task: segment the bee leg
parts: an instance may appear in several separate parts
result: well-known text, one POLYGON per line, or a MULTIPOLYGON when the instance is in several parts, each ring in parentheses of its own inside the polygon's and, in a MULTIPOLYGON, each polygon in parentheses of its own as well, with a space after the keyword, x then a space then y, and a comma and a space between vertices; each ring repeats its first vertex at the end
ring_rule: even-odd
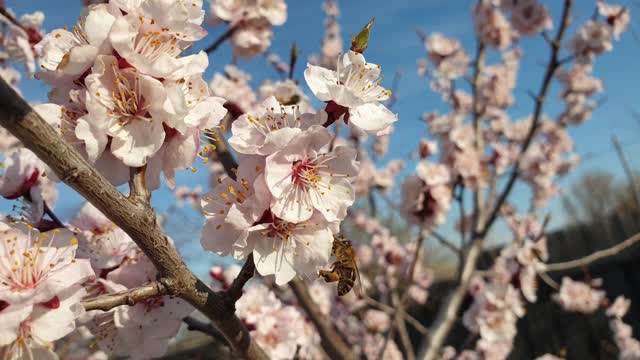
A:
POLYGON ((333 271, 320 270, 319 272, 319 276, 323 278, 327 283, 332 282, 339 281, 340 277, 337 272, 333 271))

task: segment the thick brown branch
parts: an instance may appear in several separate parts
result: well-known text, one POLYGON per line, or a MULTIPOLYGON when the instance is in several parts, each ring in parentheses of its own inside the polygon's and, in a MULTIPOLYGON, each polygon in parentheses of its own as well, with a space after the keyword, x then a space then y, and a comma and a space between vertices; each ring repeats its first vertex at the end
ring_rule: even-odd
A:
POLYGON ((567 270, 584 267, 604 258, 616 255, 624 250, 640 241, 640 233, 638 233, 612 247, 597 251, 587 256, 577 259, 569 261, 549 264, 545 264, 538 270, 546 272, 554 272, 567 270))
POLYGON ((467 289, 474 272, 477 261, 481 252, 483 243, 482 239, 477 239, 472 242, 465 261, 460 278, 460 284, 443 302, 444 306, 441 310, 432 327, 432 331, 428 348, 424 360, 433 360, 437 359, 441 348, 456 321, 459 310, 463 303, 467 293, 467 289))
POLYGON ((132 306, 147 299, 157 296, 165 295, 167 291, 166 287, 159 282, 152 282, 152 283, 139 287, 120 292, 103 295, 90 299, 83 300, 81 303, 87 312, 88 311, 97 310, 108 311, 116 307, 124 305, 132 306))
POLYGON ((311 297, 307 288, 303 281, 294 278, 289 284, 300 304, 305 310, 307 314, 314 324, 321 338, 321 345, 331 359, 357 359, 356 355, 351 350, 350 345, 345 342, 345 337, 340 335, 338 331, 330 321, 330 319, 321 312, 317 305, 311 297))
POLYGON ((49 165, 59 178, 90 202, 130 236, 155 265, 162 283, 171 295, 177 296, 187 301, 209 318, 212 322, 224 335, 238 356, 251 359, 267 359, 266 355, 250 337, 248 332, 237 317, 228 309, 227 303, 221 295, 215 293, 189 270, 167 238, 157 222, 155 213, 149 205, 124 196, 115 188, 73 148, 59 137, 54 129, 43 120, 4 80, 0 79, 0 125, 7 129, 42 160, 49 165))

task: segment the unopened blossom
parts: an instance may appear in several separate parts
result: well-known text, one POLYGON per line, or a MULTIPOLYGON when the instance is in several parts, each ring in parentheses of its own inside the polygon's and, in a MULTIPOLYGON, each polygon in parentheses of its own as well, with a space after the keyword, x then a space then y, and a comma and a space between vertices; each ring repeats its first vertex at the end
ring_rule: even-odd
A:
POLYGON ((515 3, 511 9, 511 23, 513 27, 520 35, 533 36, 542 31, 551 29, 553 25, 549 12, 546 6, 542 4, 537 0, 520 0, 515 3))
POLYGON ((70 31, 66 29, 56 29, 46 35, 41 42, 37 44, 35 48, 40 57, 39 61, 41 73, 36 76, 52 85, 60 85, 78 78, 93 65, 98 55, 106 55, 111 53, 112 49, 108 36, 114 22, 119 15, 113 7, 106 4, 101 4, 84 9, 77 25, 70 31))
POLYGON ((425 139, 421 139, 420 142, 419 147, 418 154, 421 159, 423 159, 435 154, 438 150, 438 146, 436 142, 427 140, 425 139))
POLYGON ((358 172, 358 164, 355 159, 357 154, 353 148, 339 146, 329 153, 323 149, 330 142, 331 136, 326 128, 319 126, 313 126, 292 140, 284 148, 266 158, 265 177, 267 186, 272 195, 271 210, 276 217, 295 223, 308 220, 313 216, 314 209, 323 215, 329 222, 344 219, 348 207, 353 203, 355 196, 351 182, 358 172))
POLYGON ((52 351, 53 342, 62 338, 72 332, 76 326, 76 319, 82 311, 79 304, 86 292, 81 286, 76 284, 67 288, 49 301, 45 303, 28 305, 24 304, 16 305, 9 305, 0 312, 0 321, 3 325, 0 329, 0 355, 4 359, 10 360, 31 359, 58 359, 58 355, 52 351))
POLYGON ((232 135, 228 142, 237 152, 245 154, 269 155, 284 147, 290 141, 301 134, 313 125, 321 125, 325 123, 328 115, 321 109, 317 114, 302 114, 296 105, 282 105, 274 96, 270 96, 258 106, 257 110, 241 116, 233 122, 231 131, 232 135))
POLYGON ((91 204, 87 202, 82 207, 71 223, 76 231, 80 232, 83 236, 79 237, 78 253, 84 258, 90 259, 93 267, 97 269, 107 269, 112 268, 121 264, 125 257, 130 256, 136 248, 136 246, 132 239, 121 229, 114 224, 96 208, 91 204))
POLYGON ((501 11, 489 4, 482 2, 474 8, 475 27, 480 39, 484 44, 499 50, 503 50, 509 47, 513 36, 511 26, 504 16, 501 11))
POLYGON ((608 24, 612 27, 613 31, 614 38, 618 41, 620 35, 627 30, 630 20, 630 11, 628 8, 620 6, 607 3, 603 1, 598 1, 596 4, 598 11, 599 15, 603 16, 608 24))
POLYGON ((305 79, 312 92, 319 100, 328 102, 327 112, 332 114, 335 120, 342 118, 346 122, 352 124, 370 134, 375 134, 386 129, 397 120, 397 115, 393 113, 381 103, 389 98, 390 92, 381 86, 380 66, 366 62, 363 54, 348 51, 338 63, 336 71, 329 70, 318 66, 308 65, 304 73, 305 79))
POLYGON ((558 293, 553 296, 554 300, 560 304, 565 310, 586 313, 591 313, 597 310, 605 296, 604 291, 596 290, 584 282, 574 281, 568 277, 563 277, 561 287, 558 293))
POLYGON ((45 233, 41 233, 31 226, 20 223, 13 223, 1 222, 0 226, 2 240, 0 247, 0 300, 13 305, 27 306, 50 301, 69 289, 83 283, 95 275, 88 260, 75 258, 78 241, 74 234, 65 229, 56 229, 45 233))

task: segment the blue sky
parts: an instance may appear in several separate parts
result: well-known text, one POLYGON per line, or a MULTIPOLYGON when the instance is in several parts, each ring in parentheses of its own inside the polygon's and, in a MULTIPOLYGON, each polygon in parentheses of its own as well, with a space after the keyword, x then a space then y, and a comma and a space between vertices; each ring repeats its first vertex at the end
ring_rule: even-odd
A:
MULTIPOLYGON (((399 121, 391 140, 389 155, 380 160, 381 165, 393 157, 403 157, 414 149, 420 138, 427 137, 426 128, 419 119, 421 112, 434 110, 447 111, 438 94, 432 93, 426 80, 416 75, 416 60, 426 53, 416 35, 416 30, 421 29, 427 33, 436 32, 460 39, 469 52, 476 48, 470 12, 473 1, 409 0, 391 2, 386 0, 344 0, 339 3, 341 10, 340 22, 345 43, 372 17, 376 17, 371 40, 366 56, 368 61, 382 65, 388 87, 396 69, 403 74, 398 91, 400 98, 393 110, 399 114, 399 121)), ((614 51, 598 58, 594 74, 604 80, 606 100, 587 123, 571 130, 578 154, 595 154, 584 161, 574 173, 560 182, 560 186, 567 187, 585 173, 596 169, 609 171, 621 177, 621 167, 612 148, 610 139, 613 134, 619 138, 633 167, 637 169, 638 161, 636 154, 640 149, 640 122, 632 117, 632 111, 640 111, 640 105, 636 105, 640 81, 640 75, 636 63, 640 55, 640 38, 632 31, 626 33, 614 45, 614 51)), ((271 51, 286 59, 292 43, 296 42, 302 53, 294 77, 301 80, 305 60, 310 54, 319 52, 319 45, 324 31, 320 0, 291 1, 289 5, 289 18, 285 25, 273 28, 275 34, 271 51)), ((528 90, 537 91, 548 55, 548 48, 540 36, 532 39, 522 39, 521 44, 524 51, 516 93, 516 102, 510 110, 512 118, 526 117, 532 111, 533 103, 527 94, 528 90)), ((73 26, 80 12, 80 0, 49 1, 39 0, 5 0, 6 5, 19 15, 38 10, 46 13, 45 27, 48 31, 65 26, 73 26)), ((180 226, 181 230, 176 233, 179 242, 187 241, 196 246, 184 246, 182 250, 188 258, 193 258, 198 273, 202 273, 213 258, 205 257, 199 247, 197 231, 185 231, 186 226, 180 226)), ((266 78, 278 78, 277 73, 260 57, 249 61, 240 61, 239 66, 253 75, 252 84, 257 87, 266 78)), ((24 96, 30 101, 45 102, 48 86, 35 80, 22 80, 21 87, 24 96)), ((595 1, 576 1, 570 34, 593 14, 595 1)), ((204 79, 210 79, 214 71, 220 71, 231 59, 231 47, 225 43, 210 59, 211 64, 204 79)), ((61 196, 66 200, 58 209, 63 218, 69 218, 78 207, 81 200, 68 189, 62 189, 61 196)), ((206 190, 207 180, 204 173, 184 172, 178 176, 178 182, 190 186, 201 184, 206 190)), ((553 117, 561 111, 563 105, 559 100, 559 86, 552 86, 545 112, 553 117)), ((553 216, 552 224, 559 227, 564 221, 560 202, 556 199, 542 212, 551 212, 553 216)), ((225 29, 208 27, 209 35, 196 46, 196 50, 205 47, 215 40, 225 29)), ((165 189, 154 195, 155 202, 161 210, 171 205, 170 193, 165 189)), ((549 6, 557 25, 561 1, 544 1, 549 6)), ((513 202, 522 204, 530 195, 518 187, 513 202)), ((632 20, 640 8, 634 6, 632 0, 618 0, 619 4, 630 7, 632 20)), ((411 171, 415 164, 410 162, 405 173, 411 171)), ((175 220, 176 224, 185 224, 181 218, 175 220)), ((497 231, 497 237, 502 237, 504 231, 497 231)), ((489 56, 489 60, 497 58, 494 54, 489 56)), ((639 28, 632 24, 634 30, 639 28)))

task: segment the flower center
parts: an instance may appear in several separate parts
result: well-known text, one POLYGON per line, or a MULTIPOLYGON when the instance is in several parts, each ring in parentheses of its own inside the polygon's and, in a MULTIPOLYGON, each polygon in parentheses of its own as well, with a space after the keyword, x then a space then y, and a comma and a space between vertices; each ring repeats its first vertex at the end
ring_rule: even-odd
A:
POLYGON ((283 220, 278 218, 274 218, 274 220, 270 227, 267 231, 267 236, 273 238, 281 240, 282 242, 286 242, 292 234, 292 233, 296 226, 297 225, 283 220))
POLYGON ((127 69, 120 71, 116 62, 112 66, 115 77, 114 85, 111 93, 113 101, 113 113, 121 118, 119 124, 123 125, 132 119, 142 119, 152 121, 148 116, 148 109, 150 105, 141 93, 140 78, 135 72, 135 69, 127 69))
POLYGON ((313 160, 309 159, 293 162, 292 171, 292 180, 294 184, 302 187, 306 189, 310 188, 317 189, 321 179, 319 175, 320 171, 319 167, 313 160))
POLYGON ((134 48, 135 51, 151 61, 157 60, 162 54, 167 54, 172 57, 178 57, 182 52, 188 48, 188 46, 181 47, 181 41, 175 36, 163 31, 149 31, 142 34, 142 35, 137 41, 134 48))

